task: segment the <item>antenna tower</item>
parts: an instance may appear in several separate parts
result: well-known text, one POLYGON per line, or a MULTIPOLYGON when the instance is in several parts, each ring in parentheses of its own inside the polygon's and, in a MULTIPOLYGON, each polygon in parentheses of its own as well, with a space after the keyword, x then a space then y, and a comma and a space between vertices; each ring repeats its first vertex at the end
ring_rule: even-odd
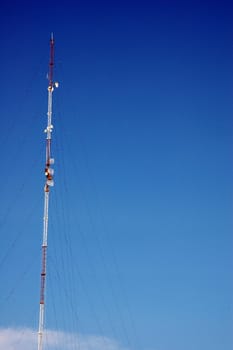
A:
POLYGON ((40 291, 40 301, 39 318, 38 341, 38 350, 43 350, 43 342, 44 320, 45 298, 46 267, 47 247, 48 228, 49 208, 49 199, 50 187, 54 185, 53 178, 54 171, 51 167, 52 164, 54 164, 54 160, 51 156, 51 136, 53 128, 52 121, 52 96, 54 89, 54 87, 58 87, 58 83, 53 83, 54 52, 54 41, 53 34, 51 34, 50 41, 50 58, 49 62, 48 85, 48 101, 47 124, 47 128, 43 131, 47 134, 46 141, 46 154, 45 171, 44 171, 46 179, 45 178, 44 195, 44 206, 43 229, 42 252, 41 282, 40 291))

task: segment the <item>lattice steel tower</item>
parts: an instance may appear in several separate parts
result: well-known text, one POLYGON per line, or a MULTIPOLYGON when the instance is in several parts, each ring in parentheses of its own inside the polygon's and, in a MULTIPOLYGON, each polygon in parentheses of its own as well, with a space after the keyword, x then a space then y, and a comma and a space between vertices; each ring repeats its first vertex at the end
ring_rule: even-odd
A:
POLYGON ((53 178, 54 171, 51 167, 52 164, 54 164, 54 160, 51 156, 51 139, 53 127, 52 122, 52 95, 55 87, 58 87, 58 83, 53 81, 54 55, 54 41, 53 34, 51 34, 50 43, 50 58, 49 62, 48 85, 48 103, 47 122, 47 126, 44 131, 46 134, 46 158, 44 174, 45 173, 44 200, 44 206, 43 229, 42 252, 41 282, 40 293, 39 325, 38 334, 38 350, 43 350, 43 340, 44 322, 45 300, 45 294, 46 272, 46 266, 48 229, 49 207, 49 199, 50 187, 54 185, 53 178))

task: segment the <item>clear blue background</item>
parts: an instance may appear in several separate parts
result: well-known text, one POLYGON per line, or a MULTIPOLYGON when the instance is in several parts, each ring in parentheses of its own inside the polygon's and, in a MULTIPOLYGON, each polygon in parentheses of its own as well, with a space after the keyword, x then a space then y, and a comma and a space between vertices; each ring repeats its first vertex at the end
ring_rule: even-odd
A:
POLYGON ((41 246, 42 233, 45 138, 47 103, 47 83, 46 78, 49 54, 49 37, 52 30, 55 37, 55 80, 59 80, 60 88, 54 92, 53 139, 53 153, 55 160, 55 186, 51 192, 48 261, 46 327, 88 334, 106 335, 117 340, 130 349, 139 350, 228 350, 232 349, 232 61, 232 6, 230 2, 200 1, 164 1, 57 2, 2 2, 0 18, 1 60, 0 70, 1 122, 0 152, 2 168, 1 177, 0 227, 1 231, 0 269, 1 275, 0 302, 0 327, 37 327, 39 303, 41 246))

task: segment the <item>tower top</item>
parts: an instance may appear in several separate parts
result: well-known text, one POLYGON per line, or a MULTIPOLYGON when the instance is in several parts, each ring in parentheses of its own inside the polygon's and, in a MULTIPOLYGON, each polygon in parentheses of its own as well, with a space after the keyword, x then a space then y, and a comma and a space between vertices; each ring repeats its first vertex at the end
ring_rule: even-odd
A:
POLYGON ((49 70, 48 78, 49 82, 49 88, 52 89, 53 85, 53 74, 54 58, 54 39, 53 32, 51 33, 50 42, 50 53, 49 70))

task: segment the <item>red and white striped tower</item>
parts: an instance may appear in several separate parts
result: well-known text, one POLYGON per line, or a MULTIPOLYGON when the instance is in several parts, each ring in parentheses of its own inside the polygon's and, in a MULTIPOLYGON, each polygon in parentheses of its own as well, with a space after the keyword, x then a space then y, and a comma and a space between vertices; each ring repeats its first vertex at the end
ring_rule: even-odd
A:
POLYGON ((42 350, 43 346, 44 315, 45 301, 45 293, 46 271, 46 259, 47 247, 48 227, 49 199, 50 187, 54 185, 53 180, 53 175, 54 171, 51 167, 55 160, 51 156, 51 136, 53 128, 52 121, 52 96, 54 89, 54 87, 58 87, 58 83, 53 82, 54 53, 54 41, 53 34, 51 34, 50 43, 50 54, 49 69, 48 78, 49 82, 48 87, 48 103, 47 122, 47 126, 45 130, 46 136, 46 153, 45 174, 44 201, 43 231, 42 252, 42 261, 41 276, 40 299, 39 321, 38 340, 38 350, 42 350))

